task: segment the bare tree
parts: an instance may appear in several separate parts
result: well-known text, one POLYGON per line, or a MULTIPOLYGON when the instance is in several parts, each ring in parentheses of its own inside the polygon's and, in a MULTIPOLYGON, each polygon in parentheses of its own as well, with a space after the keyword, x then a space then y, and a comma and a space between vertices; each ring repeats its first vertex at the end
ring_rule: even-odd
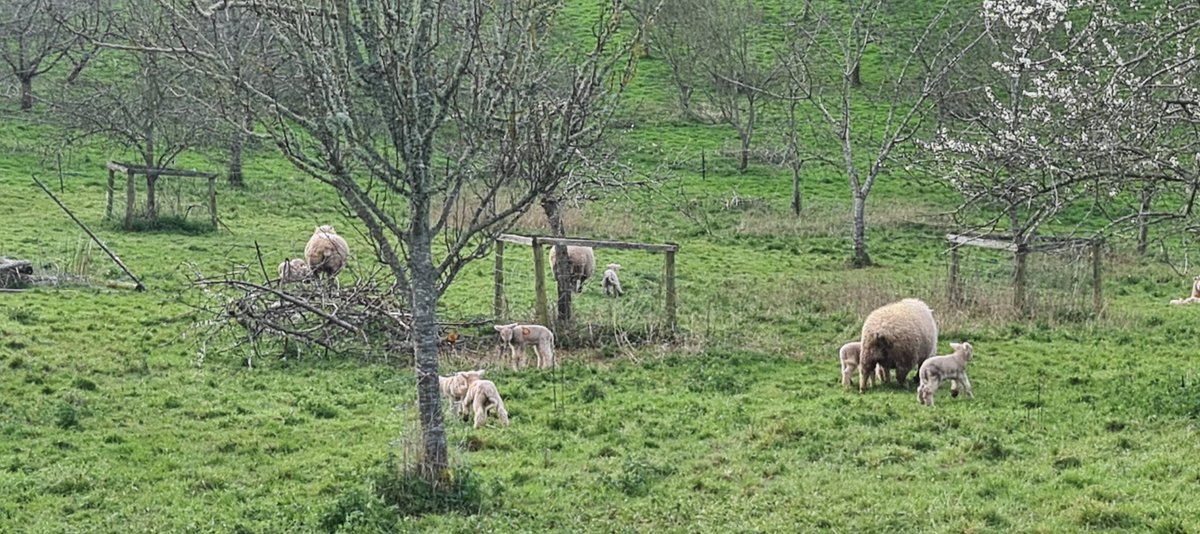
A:
POLYGON ((213 86, 234 87, 256 109, 264 133, 298 169, 335 189, 343 203, 361 222, 380 259, 390 270, 411 305, 419 411, 423 440, 420 474, 435 482, 446 480, 447 449, 438 389, 438 300, 464 266, 488 253, 494 237, 564 180, 601 131, 605 115, 626 83, 639 31, 624 35, 621 0, 605 3, 586 46, 551 20, 560 2, 547 0, 517 3, 479 0, 337 1, 318 4, 297 0, 221 1, 204 8, 193 2, 161 0, 176 12, 175 28, 142 48, 165 51, 191 71, 221 83, 213 86), (293 96, 264 81, 234 76, 226 58, 191 37, 198 23, 227 10, 241 10, 262 20, 278 38, 278 55, 293 68, 303 91, 293 96), (555 153, 532 160, 523 156, 544 151, 555 153))
POLYGON ((59 21, 72 17, 76 9, 75 2, 60 0, 7 0, 0 3, 0 58, 20 84, 20 107, 24 112, 32 109, 34 100, 33 79, 48 72, 66 58, 82 42, 78 36, 61 25, 59 21))
POLYGON ((809 25, 800 26, 796 46, 799 51, 792 60, 801 65, 806 78, 792 81, 807 86, 801 93, 824 127, 820 133, 838 147, 838 160, 847 177, 852 199, 853 242, 851 264, 858 267, 871 265, 866 239, 866 202, 878 179, 885 174, 896 150, 926 128, 925 121, 944 94, 938 81, 980 40, 973 18, 964 10, 956 10, 954 2, 945 2, 927 18, 904 23, 885 16, 883 0, 852 1, 848 20, 820 19, 809 25), (881 80, 867 80, 863 89, 855 89, 855 75, 869 47, 878 57, 881 80))

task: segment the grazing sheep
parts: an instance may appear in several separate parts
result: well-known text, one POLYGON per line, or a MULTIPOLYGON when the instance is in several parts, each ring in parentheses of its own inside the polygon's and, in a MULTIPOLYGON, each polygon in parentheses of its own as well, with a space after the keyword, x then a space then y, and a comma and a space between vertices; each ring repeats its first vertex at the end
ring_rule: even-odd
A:
MULTIPOLYGON (((583 285, 594 273, 595 265, 595 259, 592 247, 574 246, 566 246, 570 269, 570 282, 572 285, 575 293, 582 293, 583 285)), ((556 247, 550 248, 550 260, 552 272, 556 261, 556 247)))
POLYGON ((334 227, 330 225, 324 225, 316 228, 305 248, 304 255, 314 275, 326 274, 329 278, 336 278, 339 272, 344 268, 349 254, 348 245, 344 238, 336 234, 334 227))
POLYGON ((507 427, 509 423, 508 415, 503 401, 495 385, 492 381, 482 379, 484 370, 457 373, 465 377, 467 388, 460 407, 460 413, 465 421, 470 414, 468 410, 468 405, 474 413, 474 428, 478 428, 483 425, 489 411, 495 413, 502 425, 507 427))
MULTIPOLYGON (((861 349, 861 342, 857 341, 853 341, 845 344, 840 348, 839 353, 842 369, 842 384, 847 388, 852 387, 852 377, 854 373, 858 368, 861 349)), ((883 365, 879 365, 876 369, 874 379, 880 381, 888 381, 887 369, 883 365)))
POLYGON ((285 261, 280 264, 278 268, 279 279, 281 283, 291 283, 303 281, 312 275, 312 271, 304 260, 298 258, 285 261))
POLYGON ((860 379, 859 388, 862 393, 867 387, 867 378, 874 374, 878 366, 896 370, 897 381, 905 388, 908 371, 917 368, 928 358, 934 356, 936 350, 938 330, 930 308, 923 302, 917 299, 905 299, 877 309, 870 313, 862 327, 861 350, 859 365, 860 379))
POLYGON ((513 369, 516 370, 525 365, 526 346, 532 345, 537 356, 539 368, 553 367, 555 363, 554 346, 554 335, 548 328, 538 325, 520 325, 516 322, 508 325, 494 325, 495 330, 499 332, 502 341, 508 345, 511 351, 513 362, 513 369))
POLYGON ((938 356, 927 359, 921 366, 918 373, 920 381, 917 391, 918 401, 922 404, 932 406, 934 402, 934 396, 942 381, 952 380, 952 396, 957 396, 957 387, 960 383, 963 391, 967 396, 973 398, 973 394, 970 382, 966 372, 967 365, 973 356, 973 349, 970 343, 950 343, 954 352, 948 355, 938 356))
POLYGON ((622 267, 618 264, 613 263, 607 265, 602 280, 603 295, 608 296, 623 296, 623 291, 618 276, 618 270, 622 267))

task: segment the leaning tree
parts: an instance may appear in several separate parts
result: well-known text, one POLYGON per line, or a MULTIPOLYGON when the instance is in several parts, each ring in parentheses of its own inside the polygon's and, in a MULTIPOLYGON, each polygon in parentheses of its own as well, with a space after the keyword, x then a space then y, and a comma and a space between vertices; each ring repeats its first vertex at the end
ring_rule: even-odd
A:
POLYGON ((634 45, 640 37, 639 25, 625 24, 622 0, 604 2, 590 28, 561 27, 561 1, 397 0, 311 2, 300 0, 219 1, 205 7, 194 1, 159 0, 176 14, 172 31, 143 39, 134 45, 147 53, 170 55, 191 72, 221 82, 205 86, 233 88, 224 98, 242 99, 260 120, 251 135, 265 135, 297 169, 331 187, 363 226, 381 262, 387 266, 411 307, 422 443, 421 474, 432 481, 441 480, 448 463, 437 376, 437 303, 466 263, 485 256, 495 236, 571 176, 602 131, 632 70, 634 45), (239 61, 284 67, 305 91, 296 92, 235 73, 228 56, 196 37, 207 20, 233 9, 267 25, 277 38, 261 63, 242 56, 239 61), (580 30, 591 34, 581 41, 580 30))

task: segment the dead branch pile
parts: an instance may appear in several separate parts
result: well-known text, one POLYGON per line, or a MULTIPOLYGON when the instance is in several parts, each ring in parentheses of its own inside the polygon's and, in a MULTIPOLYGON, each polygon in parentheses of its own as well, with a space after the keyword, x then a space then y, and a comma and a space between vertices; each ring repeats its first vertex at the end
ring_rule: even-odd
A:
POLYGON ((385 361, 396 357, 412 359, 411 317, 399 292, 372 276, 355 279, 351 285, 338 286, 315 280, 282 285, 277 279, 268 279, 264 282, 251 282, 249 269, 227 273, 219 278, 206 277, 194 269, 195 277, 185 302, 194 310, 193 337, 197 345, 200 362, 215 353, 238 352, 246 354, 248 364, 252 366, 253 356, 267 354, 273 349, 286 358, 290 349, 301 356, 310 348, 326 355, 385 361))

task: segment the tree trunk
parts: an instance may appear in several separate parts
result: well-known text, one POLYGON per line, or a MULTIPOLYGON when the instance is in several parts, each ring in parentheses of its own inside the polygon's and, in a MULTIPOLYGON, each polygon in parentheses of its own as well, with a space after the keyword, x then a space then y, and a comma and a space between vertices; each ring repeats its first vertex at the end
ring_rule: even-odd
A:
POLYGON ((792 200, 791 205, 792 211, 795 217, 799 217, 802 210, 802 199, 801 182, 800 165, 794 162, 793 161, 792 168, 793 175, 792 184, 792 200))
POLYGON ((413 317, 414 358, 415 356, 419 415, 421 428, 423 457, 419 460, 422 477, 434 483, 440 482, 448 467, 448 455, 438 376, 438 345, 439 338, 436 313, 437 297, 437 276, 431 253, 431 238, 426 227, 424 234, 414 234, 410 242, 411 301, 413 317))
MULTIPOLYGON (((565 247, 556 246, 551 249, 551 254, 555 254, 554 263, 554 276, 557 288, 557 314, 556 325, 568 325, 572 319, 572 310, 574 286, 571 282, 571 265, 565 247)), ((566 237, 565 226, 562 219, 560 199, 552 195, 546 195, 542 200, 541 204, 547 216, 552 235, 559 237, 566 237)))
POLYGON ((33 97, 32 82, 33 76, 29 75, 22 75, 19 77, 21 94, 20 101, 20 109, 23 111, 30 111, 33 106, 33 97))
POLYGON ((1147 190, 1142 192, 1141 197, 1141 202, 1138 220, 1138 229, 1137 252, 1138 256, 1145 256, 1148 246, 1148 232, 1149 222, 1146 215, 1150 211, 1153 193, 1147 190))
POLYGON ((245 135, 240 129, 233 131, 230 146, 229 160, 227 172, 230 186, 239 188, 244 187, 242 168, 242 157, 245 141, 245 135))
POLYGON ((850 75, 850 82, 851 86, 857 88, 862 86, 860 71, 860 62, 856 62, 853 66, 850 75))
POLYGON ((865 207, 866 197, 859 192, 855 191, 853 201, 853 255, 851 263, 852 267, 859 268, 870 266, 872 262, 868 254, 865 233, 865 207))
MULTIPOLYGON (((156 186, 158 174, 150 169, 146 174, 147 194, 146 218, 151 221, 158 219, 158 212, 156 198, 156 186)), ((145 165, 151 169, 155 168, 155 160, 153 154, 153 141, 147 141, 148 153, 144 156, 145 165)))
POLYGON ((741 141, 741 153, 739 171, 747 171, 751 140, 749 134, 740 135, 741 141))

